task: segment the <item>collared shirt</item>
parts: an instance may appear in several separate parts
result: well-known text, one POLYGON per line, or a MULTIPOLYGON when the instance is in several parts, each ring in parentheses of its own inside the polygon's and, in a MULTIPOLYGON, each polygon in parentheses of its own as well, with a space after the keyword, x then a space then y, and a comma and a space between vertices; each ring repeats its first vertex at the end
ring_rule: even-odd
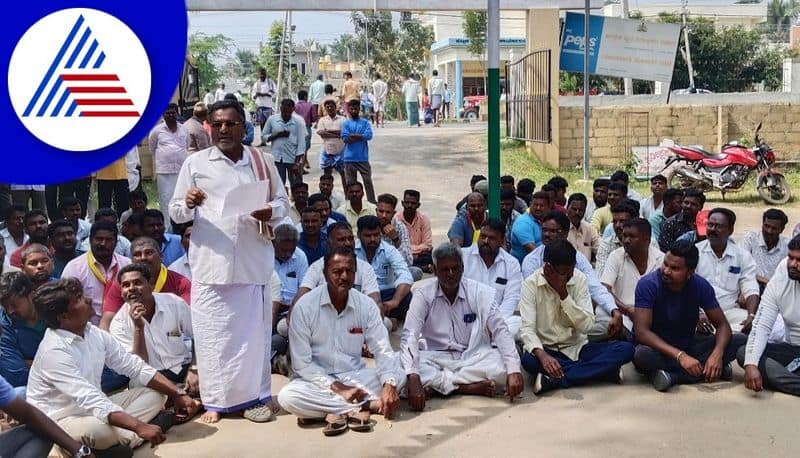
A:
POLYGON ((641 205, 640 212, 642 218, 650 220, 650 218, 655 212, 663 210, 663 198, 661 203, 656 208, 654 205, 653 195, 641 201, 641 205))
POLYGON ((542 242, 541 237, 541 228, 529 211, 519 216, 514 223, 512 230, 511 244, 511 254, 521 263, 528 253, 525 248, 525 245, 532 244, 540 246, 542 242))
POLYGON ((661 232, 662 226, 664 222, 667 218, 663 214, 663 209, 657 211, 652 214, 648 220, 651 226, 651 240, 658 242, 661 232))
POLYGON ((271 143, 271 151, 276 163, 291 163, 295 162, 297 156, 302 156, 305 151, 305 139, 306 133, 305 122, 302 117, 293 113, 288 121, 284 121, 281 112, 268 117, 263 129, 262 136, 263 141, 266 145, 269 136, 275 133, 289 131, 289 136, 274 139, 271 143))
POLYGON ((444 91, 444 82, 441 78, 433 77, 428 80, 428 93, 430 96, 439 95, 443 95, 444 91))
POLYGON ((461 247, 470 247, 473 243, 473 239, 475 236, 475 232, 479 230, 481 226, 481 223, 474 223, 468 214, 464 214, 464 215, 456 217, 451 224, 447 234, 449 240, 461 239, 461 247))
MULTIPOLYGON (((334 118, 332 118, 326 114, 326 115, 319 118, 317 133, 329 131, 337 131, 341 132, 345 118, 337 114, 334 118)), ((345 144, 341 137, 337 137, 335 138, 327 138, 323 139, 323 151, 329 155, 338 155, 344 150, 345 144)), ((336 208, 337 206, 332 201, 332 207, 336 208)), ((334 199, 332 195, 330 199, 334 199)))
POLYGON ((596 260, 596 269, 598 276, 602 277, 608 258, 612 252, 622 247, 622 243, 618 238, 615 232, 612 232, 611 238, 603 239, 598 250, 596 260))
POLYGON ((401 91, 403 93, 405 102, 419 103, 419 82, 412 79, 408 79, 403 85, 401 91))
POLYGON ((356 212, 352 207, 350 201, 346 201, 342 206, 337 209, 337 211, 345 216, 348 223, 351 227, 355 235, 357 231, 357 222, 360 217, 365 216, 374 216, 376 213, 376 209, 375 205, 365 200, 361 200, 362 208, 360 212, 356 212))
MULTIPOLYGON (((4 261, 3 259, 4 264, 9 264, 11 254, 18 249, 21 245, 17 244, 13 236, 9 233, 8 228, 4 228, 0 231, 0 235, 3 238, 6 250, 6 255, 4 261)), ((28 241, 28 237, 27 233, 23 233, 23 245, 28 241)))
POLYGON ((185 254, 171 264, 167 266, 169 270, 177 273, 181 275, 190 281, 191 281, 191 271, 187 254, 185 254))
MULTIPOLYGON (((357 264, 353 289, 367 295, 375 293, 379 294, 380 292, 375 272, 370 263, 357 257, 357 264)), ((324 259, 319 259, 310 265, 301 283, 301 287, 310 289, 313 289, 325 283, 324 272, 324 259)))
POLYGON ((73 257, 69 260, 63 260, 54 254, 52 257, 53 261, 54 268, 52 274, 53 277, 57 278, 61 278, 64 270, 69 261, 83 254, 88 250, 84 251, 76 249, 74 252, 73 257))
POLYGON ((187 132, 189 137, 189 141, 187 151, 190 153, 199 151, 207 148, 211 146, 211 140, 201 121, 194 116, 186 121, 183 125, 187 132))
POLYGON ((360 240, 356 240, 355 250, 357 257, 370 263, 375 273, 380 290, 387 290, 395 288, 402 284, 412 285, 414 283, 407 264, 398 250, 389 244, 382 241, 376 250, 372 261, 368 260, 365 248, 363 248, 360 240))
POLYGON ((332 211, 331 216, 341 208, 347 201, 344 194, 341 190, 337 189, 333 189, 330 196, 328 196, 331 202, 331 207, 332 211))
POLYGON ((327 232, 323 230, 319 234, 316 248, 309 245, 305 232, 300 232, 299 240, 297 246, 303 251, 306 256, 308 263, 311 264, 324 257, 328 249, 327 232))
POLYGON ((479 252, 477 244, 461 251, 464 264, 464 277, 477 281, 496 290, 495 302, 502 317, 507 318, 514 314, 519 304, 520 290, 522 279, 519 262, 501 247, 491 266, 487 267, 479 252))
POLYGON ((0 307, 0 326, 2 330, 0 337, 0 375, 13 386, 17 387, 27 385, 29 370, 26 360, 33 360, 35 356, 46 329, 44 322, 40 320, 33 326, 29 326, 26 322, 12 318, 0 307))
POLYGON ((712 248, 709 241, 705 240, 696 245, 699 252, 699 261, 695 273, 706 279, 713 287, 720 307, 725 311, 739 307, 737 301, 740 293, 745 298, 754 295, 759 295, 759 288, 756 278, 757 270, 752 256, 733 243, 729 241, 721 258, 717 257, 712 248))
MULTIPOLYGON (((605 268, 600 277, 602 283, 611 287, 614 294, 620 301, 627 305, 634 306, 636 287, 639 279, 645 275, 658 269, 663 263, 664 254, 655 246, 650 245, 648 251, 647 263, 644 273, 640 273, 636 265, 626 251, 622 247, 615 250, 608 257, 605 268)), ((627 316, 623 316, 623 321, 627 329, 632 330, 632 320, 627 316)))
POLYGON ((661 226, 661 232, 658 239, 658 244, 661 251, 666 253, 674 242, 682 235, 690 231, 695 230, 695 224, 690 224, 685 220, 683 210, 664 221, 661 226))
POLYGON ((428 252, 432 251, 432 232, 430 220, 427 215, 417 210, 415 217, 411 222, 406 220, 403 212, 397 212, 394 217, 395 221, 401 222, 407 229, 410 242, 411 251, 413 256, 417 256, 423 252, 428 252))
POLYGON ((450 103, 452 98, 453 93, 452 92, 450 89, 444 89, 443 98, 443 102, 446 103, 450 103))
POLYGON ((778 264, 772 277, 767 285, 761 298, 760 304, 752 325, 752 330, 747 341, 745 355, 745 365, 752 364, 757 366, 770 336, 777 317, 781 316, 785 326, 785 341, 791 345, 800 346, 800 281, 789 278, 786 258, 778 264))
POLYGON ((757 275, 767 278, 771 278, 775 272, 779 263, 788 256, 788 247, 789 239, 783 236, 779 236, 778 243, 772 249, 768 249, 761 231, 750 231, 744 235, 738 244, 740 248, 749 253, 753 258, 756 263, 757 275))
POLYGON ((350 290, 344 310, 339 314, 332 304, 327 287, 324 283, 299 299, 293 308, 289 328, 290 349, 292 365, 296 377, 314 383, 321 389, 329 389, 330 385, 336 381, 338 375, 360 370, 366 368, 362 353, 365 342, 375 357, 378 375, 381 383, 392 382, 396 386, 404 380, 398 372, 397 357, 391 346, 387 330, 383 324, 379 309, 371 298, 354 290, 350 290))
MULTIPOLYGON (((215 146, 189 156, 178 178, 175 193, 170 203, 170 217, 179 224, 194 220, 193 230, 190 243, 189 258, 192 269, 192 280, 206 284, 229 284, 233 283, 263 285, 267 282, 263 272, 271 267, 273 260, 273 250, 270 241, 260 233, 258 221, 248 214, 232 217, 222 218, 222 207, 228 192, 243 184, 255 182, 257 178, 250 163, 250 156, 246 151, 238 162, 232 162, 215 146), (198 187, 208 196, 201 206, 190 209, 186 206, 184 196, 190 187, 198 187)), ((270 155, 262 154, 270 175, 270 201, 267 205, 272 206, 272 218, 266 223, 273 227, 284 222, 289 202, 270 155)))
POLYGON ((274 270, 278 273, 281 283, 281 291, 280 302, 286 305, 290 305, 297 292, 308 269, 308 261, 303 251, 299 248, 295 248, 294 253, 284 262, 275 257, 274 270))
POLYGON ((607 226, 613 222, 613 216, 611 212, 611 207, 607 203, 607 205, 594 211, 591 222, 592 227, 596 230, 598 234, 602 234, 607 226))
POLYGON ((587 204, 586 213, 585 211, 584 219, 586 222, 591 223, 592 221, 593 216, 594 212, 598 209, 595 202, 594 202, 593 198, 589 198, 587 204))
POLYGON ((88 239, 90 235, 91 225, 89 222, 83 219, 78 219, 77 221, 76 238, 78 243, 81 244, 84 240, 88 239))
MULTIPOLYGON (((583 273, 586 278, 591 299, 601 308, 610 315, 617 307, 613 298, 606 288, 602 285, 598 276, 588 259, 579 252, 576 255, 576 269, 583 273)), ((545 245, 541 245, 525 257, 521 266, 523 278, 526 279, 544 265, 543 258, 545 245)))
POLYGON ((93 323, 98 322, 103 310, 103 303, 107 287, 111 286, 120 270, 131 263, 130 259, 114 253, 109 268, 107 269, 95 259, 94 264, 105 280, 105 283, 101 282, 90 269, 88 261, 88 252, 68 262, 63 271, 61 278, 75 278, 79 280, 83 287, 83 291, 85 296, 91 299, 96 314, 92 319, 93 323))
POLYGON ((122 407, 115 405, 101 390, 101 377, 104 365, 146 387, 157 371, 137 356, 130 354, 108 333, 88 323, 83 337, 65 330, 48 329, 40 345, 39 350, 31 368, 27 390, 27 401, 56 422, 68 417, 92 415, 104 424, 108 424, 108 417, 112 412, 124 411, 122 407))
MULTIPOLYGON (((170 293, 179 297, 188 304, 191 304, 191 281, 177 272, 167 269, 167 276, 161 291, 154 291, 154 293, 170 293)), ((121 288, 116 278, 109 286, 104 298, 103 307, 103 312, 112 312, 117 313, 124 303, 121 288)))
POLYGON ((360 134, 363 138, 350 143, 345 143, 343 152, 343 156, 345 163, 352 162, 369 162, 369 148, 368 143, 373 137, 373 133, 370 122, 366 119, 362 118, 356 119, 347 119, 343 122, 340 135, 342 140, 347 139, 350 134, 360 134))
POLYGON ((148 142, 149 147, 155 159, 155 172, 158 174, 177 174, 186 158, 189 145, 189 134, 185 127, 178 123, 175 132, 171 131, 167 125, 162 122, 150 131, 148 142))
POLYGON ((294 225, 297 226, 300 224, 301 218, 301 214, 299 210, 297 209, 295 205, 291 205, 288 211, 288 215, 294 225))
POLYGON ((164 233, 164 239, 160 241, 161 245, 162 262, 167 266, 185 254, 185 251, 181 243, 181 236, 176 234, 164 233))
POLYGON ((352 100, 360 100, 359 91, 359 86, 358 82, 352 79, 344 81, 341 92, 344 102, 346 103, 352 100))
POLYGON ((317 79, 310 85, 309 90, 309 100, 312 104, 319 105, 324 97, 324 89, 325 83, 321 80, 317 79))
POLYGON ((388 92, 388 85, 382 79, 376 79, 372 84, 373 94, 376 101, 381 102, 385 102, 388 92))
POLYGON ((295 113, 304 119, 305 123, 307 127, 312 125, 317 119, 317 113, 313 106, 310 102, 300 100, 295 105, 295 113))
MULTIPOLYGON (((157 370, 169 370, 176 374, 180 373, 183 365, 191 361, 192 357, 191 353, 184 342, 184 337, 193 338, 191 319, 191 313, 188 305, 179 297, 169 293, 153 293, 155 304, 154 315, 150 321, 145 320, 144 335, 148 358, 148 363, 157 370)), ((109 333, 129 352, 133 352, 135 325, 130 315, 129 304, 125 303, 110 323, 109 333)))
POLYGON ((257 107, 273 108, 273 100, 272 98, 276 91, 276 84, 268 77, 263 81, 259 78, 254 84, 251 93, 257 107), (268 95, 255 96, 257 93, 268 94, 268 95))
MULTIPOLYGON (((127 238, 120 234, 119 234, 117 238, 117 242, 114 251, 119 255, 127 257, 131 257, 130 250, 131 242, 127 238)), ((90 242, 88 237, 81 242, 79 242, 77 251, 80 253, 84 253, 90 251, 90 242)), ((59 276, 56 275, 54 270, 54 276, 59 276)))
POLYGON ((400 246, 396 246, 389 236, 383 233, 382 234, 382 240, 387 243, 395 247, 400 253, 405 260, 408 266, 413 265, 413 257, 411 249, 411 244, 408 231, 404 224, 393 218, 391 222, 397 233, 400 241, 400 246))
POLYGON ((591 260, 593 256, 597 254, 600 244, 600 238, 592 226, 588 222, 581 220, 580 224, 577 228, 571 223, 567 238, 577 251, 581 252, 586 258, 591 260))
POLYGON ((422 281, 414 292, 404 326, 400 355, 406 374, 419 374, 419 362, 420 338, 425 340, 424 350, 433 351, 450 351, 459 355, 478 346, 494 344, 501 354, 508 374, 520 371, 520 362, 513 338, 508 329, 494 302, 495 290, 476 281, 462 277, 455 300, 452 304, 442 291, 437 278, 433 277, 422 281), (476 326, 478 339, 473 341, 472 337, 476 326))
POLYGON ((568 296, 562 300, 559 295, 548 283, 543 274, 543 270, 539 269, 522 283, 520 306, 522 321, 519 336, 523 343, 523 349, 531 354, 535 348, 548 349, 560 352, 576 361, 582 348, 588 341, 587 333, 595 322, 592 304, 589 294, 586 278, 577 268, 566 285, 568 296))
POLYGON ((642 195, 636 191, 636 190, 631 187, 629 187, 628 192, 626 197, 629 199, 635 200, 640 203, 643 199, 642 195))

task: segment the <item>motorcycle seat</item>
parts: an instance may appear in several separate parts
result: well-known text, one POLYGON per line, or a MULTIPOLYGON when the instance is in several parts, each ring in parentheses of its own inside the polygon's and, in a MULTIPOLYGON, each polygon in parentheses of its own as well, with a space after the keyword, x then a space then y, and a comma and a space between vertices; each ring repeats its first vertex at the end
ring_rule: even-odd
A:
POLYGON ((716 153, 712 153, 703 149, 703 148, 698 145, 691 145, 684 147, 687 149, 703 155, 708 158, 718 160, 724 159, 728 155, 716 153))

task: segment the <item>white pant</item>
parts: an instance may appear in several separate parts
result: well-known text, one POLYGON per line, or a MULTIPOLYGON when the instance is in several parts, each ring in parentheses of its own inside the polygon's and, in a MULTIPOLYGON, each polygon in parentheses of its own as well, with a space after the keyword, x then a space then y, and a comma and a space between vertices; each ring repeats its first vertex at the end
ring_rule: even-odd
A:
POLYGON ((328 414, 341 415, 360 410, 363 404, 370 401, 379 399, 382 387, 375 368, 365 368, 360 370, 340 374, 334 377, 343 384, 360 388, 369 393, 369 397, 360 403, 350 403, 328 388, 323 388, 312 382, 301 379, 295 379, 289 382, 278 394, 278 401, 282 408, 300 418, 323 418, 328 414))
MULTIPOLYGON (((74 439, 93 449, 104 450, 119 444, 133 448, 141 445, 143 441, 137 434, 132 431, 112 426, 102 422, 90 414, 79 416, 73 416, 62 419, 57 422, 60 427, 74 439)), ((146 423, 153 419, 163 408, 167 397, 147 387, 137 387, 109 396, 110 401, 123 408, 126 413, 146 423)), ((55 445, 48 456, 70 458, 72 454, 55 445)))
POLYGON ((481 349, 467 359, 460 359, 457 354, 446 351, 420 351, 419 373, 423 387, 430 387, 442 394, 446 395, 451 393, 457 389, 459 385, 474 383, 489 380, 494 380, 498 390, 504 389, 507 375, 505 366, 499 350, 488 346, 481 349))
POLYGON ((164 222, 166 230, 170 231, 170 219, 168 210, 170 201, 173 197, 178 177, 178 173, 174 174, 156 174, 156 179, 159 202, 159 209, 164 216, 164 222))

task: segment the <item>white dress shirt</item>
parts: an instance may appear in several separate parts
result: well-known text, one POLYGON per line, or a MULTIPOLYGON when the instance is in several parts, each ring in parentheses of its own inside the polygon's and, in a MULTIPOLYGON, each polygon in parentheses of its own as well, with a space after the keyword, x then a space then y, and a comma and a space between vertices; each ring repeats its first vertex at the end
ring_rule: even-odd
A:
MULTIPOLYGON (((354 284, 353 288, 366 295, 374 293, 380 293, 375 272, 371 265, 367 261, 357 258, 357 264, 354 284)), ((306 288, 313 290, 319 286, 326 283, 323 270, 324 268, 324 257, 311 264, 308 268, 300 286, 306 288)))
POLYGON ((705 240, 696 244, 699 252, 699 262, 695 272, 709 282, 714 288, 718 302, 723 311, 738 309, 737 299, 741 293, 744 298, 759 294, 759 288, 756 278, 756 268, 755 263, 751 255, 743 250, 737 245, 729 241, 721 258, 717 257, 712 248, 709 241, 705 240))
MULTIPOLYGON (((13 236, 9 232, 7 228, 3 228, 0 232, 0 236, 3 238, 6 251, 6 255, 3 261, 5 265, 9 264, 11 254, 18 249, 20 245, 17 244, 13 236)), ((23 244, 28 241, 28 237, 27 233, 23 233, 23 244)))
POLYGON ((499 313, 505 318, 511 316, 518 308, 522 278, 519 262, 501 247, 492 265, 488 268, 480 255, 477 243, 461 251, 464 263, 464 277, 477 281, 496 290, 495 300, 499 313))
MULTIPOLYGON (((144 333, 148 359, 148 363, 157 370, 169 370, 176 374, 180 373, 183 365, 191 361, 191 353, 184 342, 184 337, 192 338, 191 313, 188 305, 179 297, 170 293, 153 293, 155 304, 155 311, 150 323, 145 320, 144 333)), ((130 315, 130 305, 126 302, 115 315, 110 325, 109 332, 128 352, 133 352, 135 325, 130 315)))
MULTIPOLYGON (((618 248, 609 255, 605 268, 600 278, 601 282, 606 285, 610 286, 615 296, 623 303, 630 306, 634 306, 635 302, 635 292, 639 279, 646 274, 658 269, 663 263, 664 254, 657 248, 650 245, 649 248, 646 268, 644 273, 640 274, 638 269, 632 259, 623 248, 618 248)), ((623 316, 623 323, 628 330, 631 330, 633 325, 631 319, 627 316, 623 316)))
POLYGON ((101 390, 101 375, 105 366, 136 381, 143 386, 147 385, 156 373, 155 369, 148 365, 140 358, 127 352, 110 334, 88 323, 83 337, 65 330, 47 329, 38 350, 30 371, 27 388, 27 401, 56 422, 68 417, 92 415, 104 424, 108 424, 108 415, 124 410, 112 402, 101 390))
POLYGON ((189 135, 187 130, 178 122, 175 132, 171 131, 164 122, 153 128, 148 139, 148 145, 155 159, 155 172, 158 174, 178 174, 183 163, 187 157, 187 152, 189 145, 189 135))
POLYGON ((252 88, 251 94, 257 107, 273 108, 273 98, 276 91, 276 85, 268 76, 263 82, 259 78, 254 84, 252 88), (256 96, 257 93, 268 94, 272 93, 273 95, 266 95, 256 96))
POLYGON ((90 237, 91 224, 89 222, 83 219, 78 219, 78 227, 76 231, 76 238, 79 245, 90 237))
POLYGON ((760 304, 752 325, 752 329, 747 341, 745 355, 745 365, 752 364, 757 366, 770 336, 774 334, 773 330, 777 320, 782 317, 785 331, 784 341, 795 346, 800 345, 800 281, 789 278, 787 268, 787 261, 785 258, 777 267, 773 276, 768 283, 761 298, 760 304))
POLYGON ((752 231, 745 234, 738 244, 743 250, 751 254, 756 264, 757 275, 770 279, 775 272, 778 264, 787 257, 789 239, 784 236, 780 236, 777 245, 771 249, 768 248, 761 231, 752 231))
MULTIPOLYGON (((256 182, 256 176, 250 164, 250 156, 246 151, 236 164, 226 157, 215 145, 208 149, 200 151, 188 157, 180 171, 173 198, 170 202, 170 217, 179 224, 194 220, 189 252, 189 258, 192 269, 192 280, 206 284, 245 284, 266 285, 265 271, 271 271, 274 258, 272 244, 264 235, 260 234, 258 221, 248 214, 223 218, 221 214, 225 198, 230 191, 242 184, 256 182), (186 192, 193 187, 197 187, 206 193, 207 197, 203 204, 190 210, 185 203, 186 192)), ((273 227, 285 222, 289 203, 286 193, 270 155, 262 153, 271 177, 270 188, 272 218, 267 224, 273 227)))
POLYGON ((295 376, 316 384, 321 388, 326 389, 336 380, 335 375, 361 370, 366 367, 361 354, 365 343, 374 355, 381 384, 391 381, 396 387, 400 378, 397 357, 390 344, 387 330, 383 323, 379 310, 372 299, 365 295, 351 289, 349 293, 345 309, 340 313, 332 306, 327 286, 323 284, 309 292, 299 299, 293 308, 289 329, 289 334, 291 358, 295 376))
POLYGON ((653 195, 641 201, 641 205, 640 212, 642 218, 649 220, 651 216, 657 212, 663 210, 663 199, 660 205, 656 208, 654 205, 653 195))
POLYGON ((168 270, 171 270, 180 274, 185 277, 191 281, 191 271, 187 254, 185 254, 168 266, 168 270))

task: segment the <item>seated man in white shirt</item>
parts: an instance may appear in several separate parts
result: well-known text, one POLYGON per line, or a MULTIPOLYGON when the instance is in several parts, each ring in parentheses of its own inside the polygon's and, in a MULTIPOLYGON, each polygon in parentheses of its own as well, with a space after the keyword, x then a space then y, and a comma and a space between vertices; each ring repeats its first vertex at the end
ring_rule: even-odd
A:
POLYGON ((757 272, 756 278, 762 291, 775 273, 777 265, 787 256, 789 239, 782 234, 788 222, 788 216, 780 209, 770 208, 763 213, 761 230, 747 232, 738 243, 741 248, 752 255, 756 264, 757 272))
POLYGON ((745 385, 748 389, 758 392, 765 386, 791 395, 800 396, 800 326, 800 235, 789 242, 787 258, 778 265, 764 292, 746 344, 738 350, 737 359, 745 371, 745 385), (779 317, 785 324, 785 342, 767 343, 775 322, 779 317))
POLYGON ((623 327, 619 329, 620 333, 616 336, 609 335, 609 339, 619 337, 625 340, 632 340, 632 333, 636 286, 640 278, 646 274, 658 269, 663 262, 663 253, 655 246, 651 244, 652 229, 648 221, 642 218, 634 218, 623 225, 622 247, 615 250, 609 255, 605 268, 600 278, 602 283, 614 297, 616 305, 622 314, 623 327))
MULTIPOLYGON (((706 228, 707 239, 696 244, 699 252, 699 262, 695 272, 708 281, 714 289, 717 300, 729 323, 733 332, 749 333, 759 301, 759 289, 756 277, 756 266, 752 256, 730 240, 737 217, 734 212, 725 208, 714 208, 709 212, 706 228), (745 300, 743 308, 738 302, 740 295, 745 300)), ((710 331, 707 321, 701 317, 700 330, 710 331)))
POLYGON ((184 249, 184 255, 179 258, 168 266, 168 270, 175 271, 191 281, 191 272, 188 255, 192 230, 193 222, 191 221, 185 224, 178 225, 181 229, 181 244, 184 249))
MULTIPOLYGON (((119 445, 134 448, 147 440, 153 447, 166 439, 160 425, 146 423, 153 420, 163 408, 166 398, 170 399, 177 414, 190 419, 197 410, 194 401, 165 377, 138 357, 130 354, 109 334, 97 328, 89 322, 94 313, 91 303, 83 294, 83 289, 78 279, 66 278, 42 286, 33 294, 33 301, 41 318, 47 323, 48 327, 30 371, 27 395, 28 401, 51 418, 73 438, 98 450, 105 450, 119 445), (144 385, 107 397, 100 389, 100 380, 104 365, 144 385)), ((73 455, 57 448, 58 456, 69 457, 73 455)))
POLYGON ((452 243, 443 243, 432 252, 435 277, 423 280, 415 292, 405 321, 400 356, 407 378, 407 392, 411 410, 423 411, 427 396, 435 391, 443 395, 454 393, 492 397, 503 388, 511 401, 522 392, 524 383, 520 370, 520 360, 513 339, 495 303, 495 290, 471 279, 464 278, 464 265, 460 248, 452 243))
POLYGON ((184 342, 193 338, 191 323, 191 313, 188 305, 179 297, 170 293, 154 293, 151 281, 153 273, 146 264, 132 264, 122 269, 118 275, 118 280, 125 303, 111 321, 109 332, 128 352, 137 355, 175 384, 185 383, 187 392, 199 394, 199 386, 196 366, 192 366, 193 354, 184 342))
POLYGON ((356 256, 350 248, 338 247, 324 257, 326 282, 302 297, 294 306, 289 331, 291 359, 295 377, 278 393, 278 402, 284 409, 297 416, 299 426, 322 418, 327 424, 323 432, 327 437, 343 433, 349 428, 361 432, 371 431, 370 413, 381 413, 389 420, 399 405, 398 388, 401 378, 396 353, 392 350, 387 332, 381 321, 380 312, 369 297, 353 289, 356 267, 356 256), (375 355, 377 368, 367 368, 361 354, 366 343, 375 355))
POLYGON ((519 262, 503 248, 505 244, 505 226, 501 220, 492 218, 484 222, 480 230, 480 235, 476 244, 462 250, 464 266, 464 278, 475 280, 495 290, 495 302, 498 311, 505 321, 509 331, 514 338, 517 334, 522 320, 515 312, 518 308, 522 278, 519 262))

